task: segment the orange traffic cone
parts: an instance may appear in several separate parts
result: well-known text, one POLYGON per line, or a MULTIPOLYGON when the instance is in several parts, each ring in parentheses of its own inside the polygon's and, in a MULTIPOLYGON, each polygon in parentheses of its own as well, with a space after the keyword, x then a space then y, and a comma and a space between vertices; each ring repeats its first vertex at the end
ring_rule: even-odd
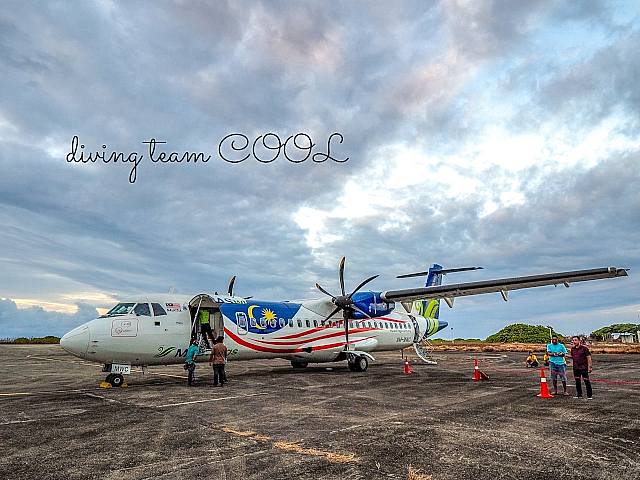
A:
POLYGON ((473 376, 472 380, 482 380, 479 369, 478 365, 478 361, 476 358, 475 363, 475 369, 474 378, 473 376))
POLYGON ((416 372, 411 371, 410 368, 408 360, 408 357, 405 357, 405 366, 404 373, 407 374, 411 374, 416 372))
POLYGON ((550 394, 548 388, 545 376, 544 369, 545 368, 541 368, 541 393, 537 395, 537 397, 544 398, 553 398, 553 395, 550 394))

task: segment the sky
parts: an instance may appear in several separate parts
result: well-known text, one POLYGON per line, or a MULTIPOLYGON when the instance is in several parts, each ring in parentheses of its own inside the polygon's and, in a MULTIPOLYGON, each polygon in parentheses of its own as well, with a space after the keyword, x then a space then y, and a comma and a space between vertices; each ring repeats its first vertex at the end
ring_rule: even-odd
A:
POLYGON ((9 1, 0 12, 0 337, 61 335, 132 294, 169 291, 184 294, 223 292, 236 274, 235 293, 269 301, 321 297, 314 283, 338 293, 338 266, 344 255, 347 291, 371 275, 381 275, 366 287, 378 291, 421 286, 425 280, 394 278, 438 263, 446 268, 481 266, 485 269, 449 275, 444 280, 451 283, 611 266, 630 268, 629 277, 512 292, 506 304, 498 294, 459 298, 450 310, 443 302, 440 318, 450 323, 442 338, 483 338, 512 323, 550 325, 563 334, 587 333, 613 323, 640 323, 640 5, 633 1, 331 1, 138 2, 98 1, 9 1), (197 162, 160 162, 166 160, 203 154, 197 162))

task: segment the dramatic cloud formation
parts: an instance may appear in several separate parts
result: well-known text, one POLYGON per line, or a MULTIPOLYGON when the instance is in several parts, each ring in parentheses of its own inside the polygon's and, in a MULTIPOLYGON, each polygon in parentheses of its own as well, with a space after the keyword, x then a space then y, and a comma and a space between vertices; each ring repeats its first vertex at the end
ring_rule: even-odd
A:
POLYGON ((11 2, 0 10, 0 298, 0 336, 61 334, 130 294, 176 288, 176 292, 223 291, 234 274, 237 293, 276 300, 316 296, 315 282, 336 286, 339 258, 347 256, 346 279, 350 286, 375 273, 381 274, 370 288, 383 290, 417 285, 394 275, 425 269, 435 261, 447 267, 482 265, 486 270, 459 274, 455 282, 613 265, 632 269, 629 278, 513 293, 506 305, 498 295, 457 300, 454 309, 442 308, 457 337, 485 337, 513 321, 550 325, 564 333, 589 332, 609 323, 637 322, 640 311, 640 122, 640 8, 636 2, 474 2, 447 0, 436 2, 214 2, 210 4, 169 1, 150 3, 98 0, 90 2, 11 2), (230 133, 242 133, 250 144, 244 152, 233 151, 229 139, 220 150, 228 158, 243 158, 257 138, 257 156, 268 158, 276 141, 271 132, 282 140, 302 132, 289 156, 302 159, 310 137, 313 153, 326 152, 331 134, 337 132, 329 147, 336 161, 291 163, 281 156, 266 165, 251 158, 235 165, 219 158, 218 143, 230 133), (156 151, 212 155, 207 163, 152 163, 149 156, 149 140, 158 140, 156 151), (77 135, 76 155, 124 153, 118 162, 75 163, 65 161, 77 135), (140 163, 123 162, 134 151, 140 163))

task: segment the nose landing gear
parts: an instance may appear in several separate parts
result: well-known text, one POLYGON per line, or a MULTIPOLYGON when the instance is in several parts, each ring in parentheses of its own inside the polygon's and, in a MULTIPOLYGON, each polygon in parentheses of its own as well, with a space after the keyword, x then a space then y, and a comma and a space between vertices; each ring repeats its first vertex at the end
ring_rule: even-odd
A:
POLYGON ((128 385, 124 381, 123 375, 119 374, 115 374, 111 373, 106 377, 105 381, 100 384, 100 387, 104 388, 121 387, 125 387, 128 385))

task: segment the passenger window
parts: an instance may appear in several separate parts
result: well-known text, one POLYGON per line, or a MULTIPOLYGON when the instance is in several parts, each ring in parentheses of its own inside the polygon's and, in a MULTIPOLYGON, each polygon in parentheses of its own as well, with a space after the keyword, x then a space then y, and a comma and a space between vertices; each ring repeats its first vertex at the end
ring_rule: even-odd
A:
POLYGON ((281 328, 285 326, 286 322, 285 323, 285 319, 281 318, 279 318, 279 324, 281 328))
POLYGON ((309 319, 305 319, 306 326, 309 328, 310 328, 310 321, 309 319))
POLYGON ((317 320, 314 319, 313 321, 314 327, 316 327, 317 329, 318 325, 317 320))
POLYGON ((288 323, 290 328, 294 327, 293 326, 293 319, 289 319, 288 323))
POLYGON ((350 321, 349 323, 349 327, 352 328, 354 328, 353 321, 350 321))
POLYGON ((139 303, 134 309, 133 313, 137 315, 150 316, 151 316, 149 305, 145 303, 139 303))
POLYGON ((297 319, 297 324, 298 328, 301 328, 302 327, 302 323, 301 319, 297 319))
POLYGON ((158 303, 152 303, 152 305, 154 316, 156 316, 167 315, 167 314, 163 307, 158 303))
POLYGON ((387 322, 384 322, 384 328, 387 329, 389 328, 389 326, 387 322))
POLYGON ((260 326, 264 328, 266 328, 267 323, 265 318, 261 318, 260 321, 260 326))

